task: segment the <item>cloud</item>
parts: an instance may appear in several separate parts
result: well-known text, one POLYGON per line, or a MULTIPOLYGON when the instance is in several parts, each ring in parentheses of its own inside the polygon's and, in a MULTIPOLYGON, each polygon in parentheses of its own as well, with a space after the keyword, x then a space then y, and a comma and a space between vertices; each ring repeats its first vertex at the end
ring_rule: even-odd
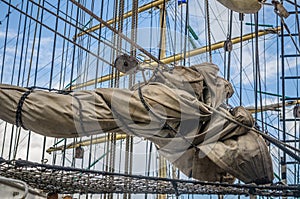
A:
MULTIPOLYGON (((7 35, 7 39, 12 39, 16 37, 17 35, 17 34, 14 30, 8 29, 7 35)), ((0 31, 0 40, 5 38, 6 36, 6 31, 0 31)), ((0 47, 2 47, 1 45, 0 47)))
MULTIPOLYGON (((49 78, 44 78, 49 76, 51 68, 54 39, 53 36, 45 36, 47 35, 41 37, 39 42, 39 38, 29 38, 28 45, 26 41, 24 45, 25 46, 21 46, 20 37, 19 40, 19 44, 16 49, 17 38, 13 37, 7 44, 4 55, 4 48, 0 49, 0 56, 1 62, 4 56, 5 56, 4 68, 3 83, 11 83, 13 77, 13 84, 20 83, 20 85, 27 85, 28 80, 27 78, 30 72, 29 86, 33 84, 36 67, 37 65, 38 73, 38 85, 46 87, 49 82, 49 78), (40 42, 39 52, 38 51, 38 42, 39 44, 40 42), (20 69, 20 63, 22 67, 20 69), (16 81, 20 78, 20 81, 16 81), (34 43, 34 48, 32 47, 34 43), (18 75, 20 72, 20 76, 18 75)), ((54 66, 54 74, 56 77, 58 72, 59 73, 62 50, 61 45, 57 44, 55 51, 54 66)))

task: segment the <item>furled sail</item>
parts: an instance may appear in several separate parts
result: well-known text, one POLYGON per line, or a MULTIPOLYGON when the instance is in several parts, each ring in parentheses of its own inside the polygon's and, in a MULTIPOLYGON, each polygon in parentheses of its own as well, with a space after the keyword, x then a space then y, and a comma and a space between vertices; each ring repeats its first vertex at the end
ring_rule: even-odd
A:
POLYGON ((217 0, 226 7, 230 9, 239 13, 243 13, 247 14, 254 13, 258 12, 261 8, 262 6, 261 2, 264 2, 260 0, 217 0))
POLYGON ((114 88, 100 88, 93 91, 57 92, 23 88, 9 85, 0 85, 0 119, 46 136, 61 137, 73 137, 84 136, 106 132, 124 132, 128 134, 145 138, 156 144, 159 152, 188 176, 196 179, 210 181, 233 181, 233 176, 247 183, 253 182, 260 184, 272 182, 273 176, 272 161, 266 145, 262 137, 251 130, 232 122, 209 109, 211 107, 223 112, 228 116, 249 127, 254 126, 253 116, 242 107, 238 107, 228 111, 223 102, 234 93, 230 83, 217 75, 219 68, 215 65, 208 62, 191 67, 175 67, 170 71, 158 71, 149 82, 139 85, 135 85, 131 90, 114 88))

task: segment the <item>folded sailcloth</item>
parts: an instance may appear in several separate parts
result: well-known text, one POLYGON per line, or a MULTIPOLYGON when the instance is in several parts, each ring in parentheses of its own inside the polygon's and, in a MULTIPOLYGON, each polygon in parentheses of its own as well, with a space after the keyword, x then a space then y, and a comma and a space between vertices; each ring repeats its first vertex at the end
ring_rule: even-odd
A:
POLYGON ((254 121, 250 113, 242 107, 229 109, 223 104, 234 93, 230 83, 218 75, 219 68, 211 63, 203 63, 190 67, 182 67, 178 66, 169 71, 157 72, 149 82, 136 85, 131 89, 107 88, 99 88, 91 91, 58 92, 24 88, 10 85, 0 84, 0 119, 40 134, 53 137, 68 138, 98 134, 106 132, 117 133, 124 132, 130 135, 141 137, 151 141, 156 145, 158 152, 185 174, 189 177, 205 181, 233 182, 236 177, 246 183, 254 183, 261 184, 270 183, 273 179, 272 161, 267 147, 263 138, 251 129, 254 125, 254 121), (236 124, 209 109, 210 106, 249 128, 236 124))

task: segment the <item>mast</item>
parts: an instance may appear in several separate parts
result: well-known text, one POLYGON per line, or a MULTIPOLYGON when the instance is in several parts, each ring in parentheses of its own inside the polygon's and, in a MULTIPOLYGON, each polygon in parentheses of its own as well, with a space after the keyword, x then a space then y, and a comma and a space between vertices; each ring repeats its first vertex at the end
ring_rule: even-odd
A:
MULTIPOLYGON (((167 18, 166 11, 166 1, 164 1, 162 2, 164 3, 159 6, 160 10, 160 28, 161 28, 159 54, 159 58, 157 59, 161 60, 165 58, 166 56, 166 16, 167 18)), ((167 163, 165 158, 159 154, 158 153, 159 169, 159 177, 166 178, 167 176, 167 163)), ((166 195, 164 194, 159 194, 158 197, 158 199, 166 199, 166 195)))

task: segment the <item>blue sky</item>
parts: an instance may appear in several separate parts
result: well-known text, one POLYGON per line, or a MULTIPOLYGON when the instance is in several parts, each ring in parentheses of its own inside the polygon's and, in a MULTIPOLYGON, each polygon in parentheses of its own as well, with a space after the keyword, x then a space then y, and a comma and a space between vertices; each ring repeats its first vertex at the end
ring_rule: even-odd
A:
MULTIPOLYGON (((59 36, 55 37, 52 31, 42 27, 40 35, 40 26, 22 15, 17 11, 12 9, 9 15, 9 25, 6 29, 8 6, 0 1, 0 66, 4 67, 2 83, 24 86, 32 86, 36 82, 36 86, 49 87, 51 82, 51 87, 61 89, 68 85, 74 79, 76 84, 105 75, 111 71, 111 67, 97 59, 93 54, 97 54, 109 62, 113 62, 114 56, 110 55, 112 48, 104 44, 98 45, 95 39, 84 36, 76 42, 88 49, 91 53, 76 49, 73 55, 74 46, 59 36), (7 30, 7 44, 4 43, 7 30), (21 24, 18 37, 18 24, 21 24), (71 78, 71 71, 73 66, 74 72, 71 78), (51 78, 51 68, 54 72, 51 78), (23 28, 26 20, 27 26, 23 28), (95 72, 98 66, 98 74, 95 72), (37 77, 34 76, 37 69, 37 77)), ((280 65, 277 71, 279 57, 277 46, 278 38, 274 33, 259 38, 259 51, 262 86, 262 91, 280 95, 282 87, 278 83, 281 72, 280 65)), ((155 55, 158 55, 159 37, 159 9, 154 9, 139 15, 139 18, 137 43, 155 55)), ((174 3, 168 5, 167 19, 169 31, 167 40, 173 45, 166 48, 169 55, 183 51, 184 35, 181 24, 185 24, 185 5, 177 7, 174 3), (174 9, 178 9, 176 15, 174 9)), ((254 43, 248 41, 243 43, 243 58, 242 62, 243 68, 242 78, 243 94, 242 105, 249 106, 254 106, 253 47, 254 43)), ((228 33, 229 15, 230 11, 214 0, 210 0, 210 13, 212 44, 226 39, 228 33)), ((206 46, 207 40, 204 13, 204 1, 191 0, 189 8, 189 24, 199 38, 198 40, 192 39, 196 47, 206 46)), ((231 82, 234 86, 236 93, 229 102, 236 107, 239 103, 240 73, 240 43, 233 46, 231 65, 231 82)), ((259 13, 259 23, 276 27, 277 19, 272 6, 264 6, 259 13)), ((299 60, 292 58, 287 58, 285 71, 287 76, 292 75, 297 75, 299 60)), ((224 49, 213 51, 213 62, 220 67, 220 75, 223 75, 224 67, 224 49)), ((65 23, 59 19, 57 31, 72 39, 75 33, 75 28, 67 24, 65 32, 65 23)), ((287 80, 286 96, 296 97, 299 91, 298 82, 293 80, 287 80)), ((279 116, 278 112, 267 112, 265 122, 280 128, 278 121, 279 116)), ((240 37, 240 24, 238 14, 234 12, 233 19, 232 37, 240 37)), ((113 1, 105 1, 103 19, 107 20, 113 17, 113 1)), ((55 17, 46 11, 43 16, 43 23, 55 30, 55 17)), ((253 17, 246 15, 243 24, 243 34, 254 32, 254 26, 245 25, 254 21, 253 17)), ((187 60, 187 66, 208 60, 208 54, 202 54, 187 60)), ((85 15, 81 19, 79 27, 97 25, 98 21, 85 15)), ((103 40, 113 45, 113 37, 110 31, 103 29, 101 33, 103 40)), ((70 14, 72 4, 64 1, 60 5, 61 11, 58 16, 65 17, 64 13, 67 9, 70 14)), ((262 104, 278 103, 278 98, 270 95, 263 95, 262 104)), ((291 40, 287 38, 285 48, 287 54, 297 54, 291 40)), ((290 16, 286 21, 291 31, 296 32, 294 16, 290 16)), ((56 12, 57 1, 50 1, 44 5, 53 12, 56 12)), ((37 16, 37 6, 29 4, 28 11, 35 19, 37 16)), ((36 149, 40 149, 42 137, 38 135, 33 135, 38 141, 31 144, 36 149)), ((125 20, 124 33, 130 37, 130 20, 125 20)), ((128 77, 123 77, 120 82, 120 87, 128 87, 128 77)), ((122 51, 127 53, 131 50, 129 43, 123 42, 122 51)), ((39 159, 41 155, 39 150, 33 152, 32 159, 39 159)), ((74 24, 76 9, 67 17, 74 24)), ((16 0, 12 3, 21 9, 22 1, 16 0)), ((109 87, 109 81, 97 85, 97 87, 109 87)), ((138 149, 145 147, 145 141, 135 140, 143 144, 137 145, 138 149)), ((131 1, 126 2, 125 11, 131 9, 131 1)), ((292 124, 288 124, 289 131, 294 132, 296 127, 292 124)), ((100 14, 100 7, 95 6, 94 13, 100 14)), ((55 140, 49 139, 47 143, 48 148, 55 140)), ((23 1, 23 10, 26 9, 27 1, 23 1)), ((19 157, 24 156, 24 151, 19 151, 19 157)), ((272 152, 277 156, 277 150, 273 147, 272 152)), ((293 6, 287 5, 287 9, 294 10, 293 6)), ((188 43, 187 48, 193 49, 193 45, 188 43)), ((143 59, 142 53, 138 52, 139 58, 143 59)), ((145 152, 135 155, 137 159, 145 152)), ((149 1, 140 1, 140 6, 149 1)), ((28 134, 24 132, 23 139, 27 138, 28 134)), ((94 89, 94 85, 84 89, 94 89)), ((139 73, 136 80, 142 79, 139 73)), ((270 128, 270 132, 278 133, 270 128)), ((98 38, 98 32, 93 34, 98 38)), ((21 148, 27 146, 24 142, 21 148)), ((196 196, 193 198, 202 198, 202 196, 196 196)), ((37 17, 41 21, 41 14, 37 17)), ((290 110, 287 115, 291 116, 290 110)), ((144 158, 141 162, 145 163, 144 158)))

